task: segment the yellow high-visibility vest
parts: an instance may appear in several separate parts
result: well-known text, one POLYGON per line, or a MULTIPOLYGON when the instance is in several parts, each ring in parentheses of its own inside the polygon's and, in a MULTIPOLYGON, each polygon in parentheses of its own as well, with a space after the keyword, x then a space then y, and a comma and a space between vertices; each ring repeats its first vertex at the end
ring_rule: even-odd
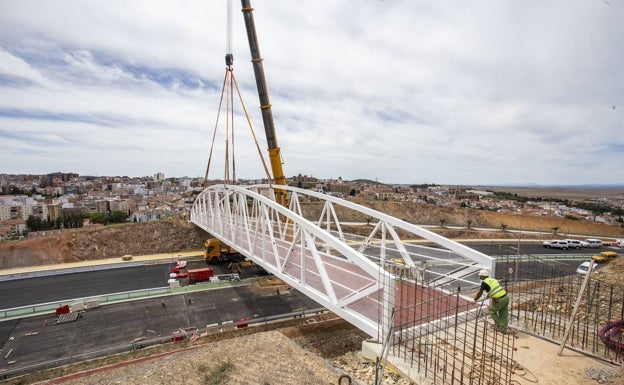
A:
POLYGON ((490 288, 488 295, 489 298, 497 299, 502 297, 506 295, 506 291, 504 289, 496 279, 489 277, 483 280, 490 288))

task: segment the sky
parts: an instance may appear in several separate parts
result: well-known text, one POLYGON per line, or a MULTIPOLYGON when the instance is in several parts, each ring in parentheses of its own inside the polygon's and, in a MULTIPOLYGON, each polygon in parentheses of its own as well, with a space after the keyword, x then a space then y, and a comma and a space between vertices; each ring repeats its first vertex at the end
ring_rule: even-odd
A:
MULTIPOLYGON (((624 0, 431 1, 413 0, 251 0, 285 177, 301 174, 319 178, 370 179, 385 183, 476 185, 538 184, 544 185, 624 184, 624 0)), ((232 0, 231 35, 228 37, 228 0, 0 0, 0 173, 31 174, 66 172, 99 176, 151 176, 160 171, 167 177, 194 177, 254 179, 265 175, 258 149, 268 164, 267 145, 240 2, 232 0), (233 73, 241 96, 222 100, 228 42, 234 57, 233 73)))

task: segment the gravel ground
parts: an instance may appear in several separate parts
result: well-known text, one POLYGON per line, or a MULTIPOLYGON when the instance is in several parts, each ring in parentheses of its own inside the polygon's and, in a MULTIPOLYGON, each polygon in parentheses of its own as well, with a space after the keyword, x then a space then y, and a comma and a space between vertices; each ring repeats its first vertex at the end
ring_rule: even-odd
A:
POLYGON ((286 385, 295 383, 313 385, 337 383, 339 375, 330 368, 324 359, 304 350, 279 331, 269 331, 220 342, 212 343, 193 349, 170 354, 154 359, 136 363, 131 363, 125 366, 101 371, 86 376, 63 382, 64 385, 81 385, 85 384, 104 385, 162 385, 247 384, 286 385))
MULTIPOLYGON (((48 376, 49 380, 16 378, 0 382, 0 384, 17 385, 35 384, 42 385, 164 385, 197 385, 240 384, 258 385, 311 384, 368 385, 374 383, 375 367, 373 363, 360 359, 361 342, 368 337, 341 319, 319 319, 307 324, 293 324, 270 330, 262 330, 252 327, 239 331, 213 335, 182 343, 150 347, 136 351, 141 354, 123 359, 110 358, 106 364, 81 364, 83 372, 68 368, 60 368, 56 376, 48 376)), ((622 367, 603 364, 579 353, 566 351, 563 356, 557 355, 558 345, 521 333, 517 342, 518 349, 514 357, 523 369, 515 374, 513 383, 525 384, 529 382, 584 385, 599 384, 624 385, 622 367)), ((432 385, 431 382, 411 382, 386 371, 383 385, 432 385)))
MULTIPOLYGON (((302 384, 307 385, 348 384, 348 380, 344 378, 339 383, 341 376, 347 375, 352 384, 372 384, 375 376, 374 364, 361 361, 359 353, 365 335, 340 319, 313 325, 307 325, 257 333, 227 340, 199 345, 181 350, 118 364, 44 382, 39 384, 88 385, 213 385, 221 384, 276 385, 302 384)), ((391 373, 386 373, 384 384, 406 385, 411 383, 391 373)))

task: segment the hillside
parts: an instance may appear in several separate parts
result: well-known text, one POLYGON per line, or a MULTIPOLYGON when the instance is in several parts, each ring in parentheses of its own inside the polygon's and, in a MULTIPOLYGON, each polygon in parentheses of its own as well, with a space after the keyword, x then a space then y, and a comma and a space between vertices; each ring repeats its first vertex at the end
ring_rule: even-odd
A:
MULTIPOLYGON (((119 257, 129 254, 136 255, 171 253, 201 249, 207 234, 191 225, 183 217, 174 217, 155 222, 141 223, 132 223, 102 227, 37 234, 26 239, 15 241, 5 241, 0 243, 0 269, 40 265, 54 264, 119 257)), ((576 234, 611 239, 621 237, 622 229, 618 226, 611 226, 589 222, 567 220, 555 217, 530 217, 454 207, 444 207, 406 202, 375 201, 377 202, 360 202, 374 209, 415 224, 433 226, 431 230, 449 238, 518 238, 518 233, 501 230, 504 223, 507 230, 537 231, 542 230, 544 238, 551 238, 553 226, 558 228, 557 235, 563 237, 569 234, 576 234), (476 228, 489 228, 498 230, 485 232, 473 230, 476 228), (444 227, 440 226, 443 221, 444 227)), ((317 202, 302 204, 304 216, 317 219, 322 209, 322 204, 317 202)), ((338 211, 337 215, 344 221, 353 221, 365 223, 370 219, 363 216, 358 217, 338 211)), ((538 234, 523 233, 522 238, 538 237, 538 234)), ((366 229, 351 228, 352 232, 362 231, 366 233, 366 229)))
POLYGON ((38 265, 57 264, 118 257, 129 254, 134 255, 172 253, 188 250, 200 250, 206 237, 204 232, 191 226, 183 218, 177 217, 146 223, 132 223, 95 228, 61 231, 48 235, 42 234, 22 240, 0 242, 0 269, 38 265))

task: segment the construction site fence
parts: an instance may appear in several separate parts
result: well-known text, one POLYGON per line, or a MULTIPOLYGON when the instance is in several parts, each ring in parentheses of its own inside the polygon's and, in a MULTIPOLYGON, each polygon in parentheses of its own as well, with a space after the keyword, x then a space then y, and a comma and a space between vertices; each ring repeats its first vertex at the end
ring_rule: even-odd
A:
POLYGON ((504 263, 498 263, 497 272, 510 296, 510 310, 511 320, 519 329, 572 349, 615 363, 622 363, 622 349, 624 343, 622 339, 621 324, 624 317, 624 289, 600 280, 593 274, 588 276, 576 273, 575 269, 559 261, 542 259, 538 257, 526 256, 517 263, 508 266, 504 263))
MULTIPOLYGON (((400 265, 401 275, 380 274, 379 280, 394 297, 380 301, 380 330, 379 341, 390 341, 389 353, 402 360, 417 374, 438 384, 508 384, 517 364, 513 359, 514 343, 513 332, 518 331, 528 333, 570 349, 616 364, 621 364, 624 345, 624 292, 622 288, 597 279, 593 274, 588 277, 577 272, 570 264, 527 255, 506 261, 497 261, 495 276, 506 289, 509 300, 509 328, 506 335, 495 329, 488 310, 489 301, 475 303, 474 299, 481 283, 476 272, 456 282, 455 291, 451 285, 436 286, 431 274, 418 269, 400 265), (391 333, 390 338, 383 333, 391 333)), ((386 262, 385 271, 397 271, 396 263, 386 262)))
MULTIPOLYGON (((395 296, 392 301, 385 301, 381 307, 394 306, 394 313, 387 308, 382 309, 382 318, 392 314, 392 318, 385 318, 382 322, 387 323, 392 322, 389 355, 411 367, 411 380, 425 379, 436 384, 458 385, 462 384, 485 385, 509 384, 515 364, 513 360, 514 340, 513 335, 495 329, 489 316, 486 303, 473 301, 459 289, 452 291, 433 286, 424 280, 425 275, 415 273, 404 276, 421 278, 409 279, 380 275, 380 281, 385 287, 394 288, 395 296)), ((386 338, 380 335, 382 341, 386 338)))

